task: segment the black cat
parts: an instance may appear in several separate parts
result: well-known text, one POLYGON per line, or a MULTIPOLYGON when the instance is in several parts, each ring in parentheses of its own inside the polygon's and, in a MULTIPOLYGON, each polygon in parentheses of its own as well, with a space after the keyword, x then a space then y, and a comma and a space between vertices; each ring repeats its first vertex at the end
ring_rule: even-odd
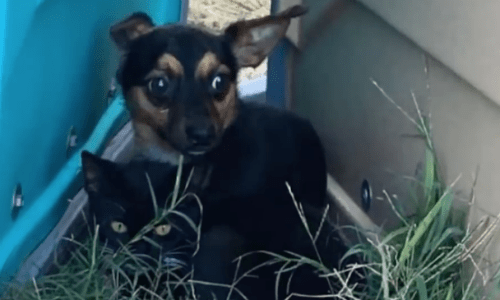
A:
MULTIPOLYGON (((157 267, 159 259, 165 267, 176 269, 177 276, 183 277, 189 272, 192 265, 191 259, 195 250, 198 235, 196 226, 200 221, 200 207, 195 199, 191 197, 186 198, 177 205, 174 209, 170 209, 171 201, 167 201, 174 189, 177 167, 166 164, 146 161, 134 161, 127 164, 118 164, 102 159, 85 151, 82 154, 82 165, 85 183, 84 188, 88 194, 90 215, 95 217, 95 222, 99 227, 99 240, 115 252, 125 245, 134 255, 138 255, 153 267, 157 267)), ((186 182, 189 172, 185 171, 181 181, 186 182)), ((141 278, 144 283, 147 278, 141 278)))

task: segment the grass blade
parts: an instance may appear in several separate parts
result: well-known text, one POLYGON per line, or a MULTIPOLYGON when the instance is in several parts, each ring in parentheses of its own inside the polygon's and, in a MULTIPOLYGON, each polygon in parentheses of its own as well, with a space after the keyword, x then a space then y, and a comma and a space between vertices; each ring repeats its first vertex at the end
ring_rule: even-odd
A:
POLYGON ((431 250, 431 246, 434 241, 435 243, 435 238, 437 233, 438 223, 439 222, 433 222, 432 225, 431 230, 430 228, 429 233, 426 238, 422 248, 421 249, 418 261, 422 261, 426 253, 427 253, 431 250))
POLYGON ((450 213, 453 201, 453 194, 449 193, 445 195, 444 196, 445 199, 443 199, 444 203, 441 209, 441 212, 438 220, 439 226, 438 224, 437 235, 438 236, 442 233, 444 229, 446 224, 450 219, 450 213))
POLYGON ((159 213, 156 196, 154 192, 154 190, 152 185, 151 180, 149 176, 146 171, 145 175, 148 183, 148 184, 150 192, 152 199, 154 210, 155 218, 157 218, 159 217, 159 213))
POLYGON ((425 208, 426 206, 425 213, 435 204, 433 198, 435 190, 434 188, 435 184, 435 161, 434 154, 431 149, 430 150, 427 146, 425 151, 426 161, 425 165, 424 184, 425 197, 427 199, 425 208))
POLYGON ((448 292, 445 300, 452 300, 453 296, 453 282, 451 282, 449 286, 448 292))
POLYGON ((179 161, 179 165, 177 171, 176 178, 173 195, 172 202, 172 207, 175 206, 176 202, 177 202, 179 193, 181 180, 182 176, 182 172, 184 160, 184 156, 182 155, 180 155, 179 161))
POLYGON ((429 227, 433 220, 435 219, 441 208, 444 204, 446 200, 446 194, 450 193, 450 189, 454 186, 460 177, 455 180, 455 181, 439 200, 420 223, 417 228, 413 236, 405 245, 402 251, 399 259, 399 263, 402 264, 409 258, 410 253, 415 247, 429 227))
POLYGON ((416 278, 416 282, 419 298, 421 300, 426 300, 428 299, 428 295, 427 290, 423 277, 421 275, 416 278))

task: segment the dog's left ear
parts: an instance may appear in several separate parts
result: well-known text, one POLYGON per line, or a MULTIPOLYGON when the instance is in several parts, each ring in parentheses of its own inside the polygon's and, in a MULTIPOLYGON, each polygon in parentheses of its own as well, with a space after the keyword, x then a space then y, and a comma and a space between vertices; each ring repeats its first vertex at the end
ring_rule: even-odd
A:
POLYGON ((137 12, 123 20, 110 27, 110 33, 111 37, 120 50, 128 51, 129 46, 130 42, 136 38, 142 35, 151 31, 154 26, 152 19, 144 12, 137 12))
POLYGON ((292 18, 300 16, 307 12, 307 8, 300 5, 296 5, 274 16, 268 16, 258 19, 246 21, 239 21, 232 24, 225 30, 225 35, 229 37, 232 43, 232 50, 237 60, 239 68, 248 67, 257 67, 270 53, 278 43, 285 35, 292 18))

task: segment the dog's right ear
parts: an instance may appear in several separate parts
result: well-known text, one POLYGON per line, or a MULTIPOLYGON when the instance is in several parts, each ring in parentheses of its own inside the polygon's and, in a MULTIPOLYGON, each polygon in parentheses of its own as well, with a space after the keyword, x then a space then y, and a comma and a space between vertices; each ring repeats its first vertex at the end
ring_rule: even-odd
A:
POLYGON ((151 31, 155 26, 152 20, 146 13, 142 12, 135 12, 130 16, 123 20, 111 26, 110 31, 111 37, 117 46, 120 50, 127 51, 129 47, 131 41, 140 36, 151 31))
POLYGON ((304 6, 300 5, 296 5, 276 15, 272 15, 261 18, 245 21, 247 20, 238 21, 229 25, 225 30, 225 34, 231 42, 233 54, 235 55, 239 68, 248 67, 257 67, 271 52, 285 35, 292 19, 304 15, 309 10, 304 6))

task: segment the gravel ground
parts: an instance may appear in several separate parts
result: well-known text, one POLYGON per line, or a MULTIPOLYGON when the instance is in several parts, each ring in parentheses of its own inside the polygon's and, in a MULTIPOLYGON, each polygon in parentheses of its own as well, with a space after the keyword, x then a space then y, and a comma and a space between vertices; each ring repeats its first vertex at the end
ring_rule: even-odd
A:
MULTIPOLYGON (((189 0, 188 23, 193 24, 216 31, 221 31, 232 22, 238 20, 259 18, 270 14, 270 0, 189 0)), ((253 79, 267 73, 267 58, 261 65, 256 68, 246 68, 241 70, 238 77, 238 82, 253 79)))

